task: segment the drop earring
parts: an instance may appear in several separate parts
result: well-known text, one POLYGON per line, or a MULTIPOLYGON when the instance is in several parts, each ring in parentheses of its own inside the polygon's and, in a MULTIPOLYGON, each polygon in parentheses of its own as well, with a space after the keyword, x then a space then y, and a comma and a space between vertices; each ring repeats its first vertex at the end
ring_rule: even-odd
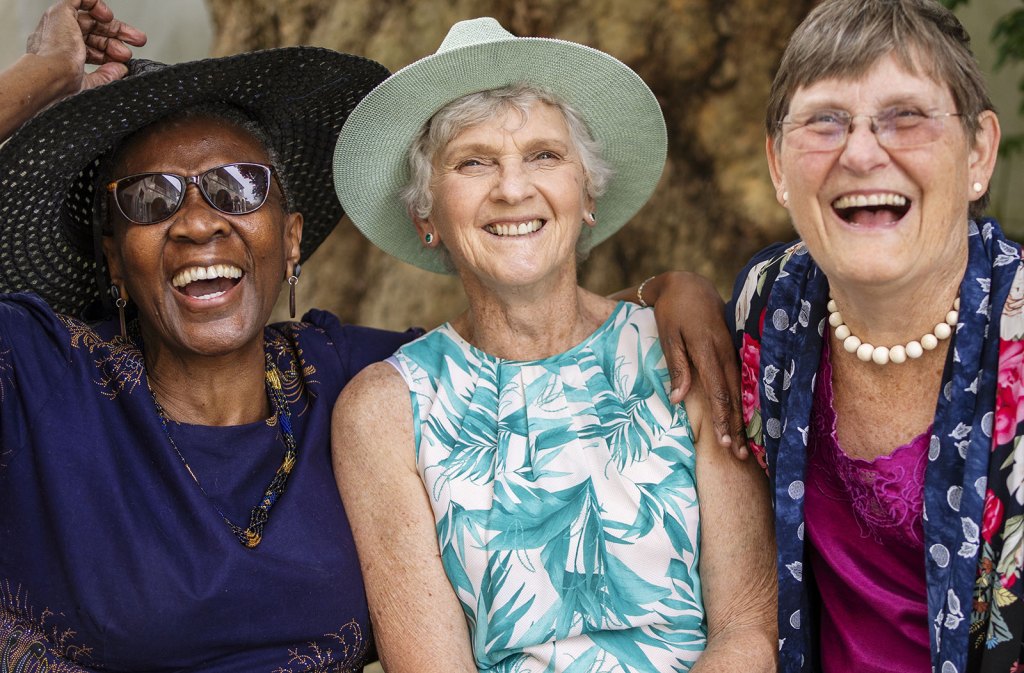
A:
POLYGON ((287 281, 289 285, 289 310, 290 318, 294 321, 296 314, 296 288, 301 272, 301 264, 296 264, 291 275, 288 277, 287 281))
POLYGON ((121 338, 127 339, 126 330, 126 324, 125 309, 127 305, 126 299, 122 297, 120 289, 117 285, 112 284, 109 289, 109 292, 114 301, 114 305, 117 307, 119 316, 121 338))

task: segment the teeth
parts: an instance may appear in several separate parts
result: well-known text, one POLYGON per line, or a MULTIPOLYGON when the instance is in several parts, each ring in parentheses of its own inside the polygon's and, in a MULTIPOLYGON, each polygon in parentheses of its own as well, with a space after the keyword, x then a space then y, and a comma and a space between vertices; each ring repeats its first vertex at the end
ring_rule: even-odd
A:
MULTIPOLYGON (((242 270, 236 266, 225 264, 220 264, 216 265, 203 267, 191 267, 183 270, 176 274, 172 279, 172 285, 178 288, 183 287, 194 281, 221 278, 226 278, 235 279, 240 278, 243 274, 242 270)), ((199 298, 210 298, 214 296, 218 296, 223 293, 216 293, 199 298)))
POLYGON ((488 232, 496 235, 505 237, 510 236, 519 236, 532 233, 540 229, 542 225, 542 219, 535 219, 528 222, 523 222, 519 224, 499 224, 487 225, 485 228, 488 232))
POLYGON ((906 205, 907 200, 904 196, 893 193, 888 193, 880 194, 874 193, 869 195, 862 195, 864 194, 843 196, 837 199, 833 203, 833 207, 837 209, 854 208, 859 208, 873 206, 894 206, 901 207, 906 205))
POLYGON ((215 298, 220 296, 224 294, 224 291, 218 291, 220 292, 209 293, 211 294, 201 295, 193 298, 203 300, 207 300, 215 298))

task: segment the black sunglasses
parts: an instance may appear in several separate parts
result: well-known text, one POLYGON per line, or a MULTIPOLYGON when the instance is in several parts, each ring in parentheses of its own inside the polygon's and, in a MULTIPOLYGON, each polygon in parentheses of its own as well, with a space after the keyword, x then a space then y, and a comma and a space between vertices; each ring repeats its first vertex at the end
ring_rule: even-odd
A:
POLYGON ((109 183, 106 190, 112 194, 120 212, 127 220, 140 225, 156 224, 172 216, 180 207, 184 200, 188 184, 195 184, 206 201, 215 209, 226 214, 242 215, 254 212, 264 204, 269 193, 272 170, 270 166, 256 163, 232 163, 212 168, 196 176, 185 176, 164 172, 143 173, 124 177, 109 183))

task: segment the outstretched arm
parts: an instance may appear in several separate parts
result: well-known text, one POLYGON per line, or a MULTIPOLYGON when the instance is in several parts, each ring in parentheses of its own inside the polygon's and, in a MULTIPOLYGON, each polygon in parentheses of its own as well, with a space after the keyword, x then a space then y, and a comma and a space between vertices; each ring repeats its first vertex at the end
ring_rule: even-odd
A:
POLYGON ((143 32, 116 19, 104 0, 62 0, 48 9, 27 41, 26 53, 12 65, 0 73, 0 89, 4 94, 0 99, 0 140, 6 139, 22 124, 50 104, 68 95, 123 77, 127 71, 124 64, 133 55, 127 45, 142 46, 147 40, 143 32), (85 70, 85 64, 99 65, 91 74, 85 70))
POLYGON ((346 386, 335 406, 331 433, 335 475, 356 542, 380 659, 387 673, 476 673, 465 616, 442 566, 431 507, 416 466, 411 403, 408 389, 398 373, 387 362, 369 366, 346 386))
MULTIPOLYGON (((642 298, 644 303, 654 307, 661 342, 671 377, 670 401, 679 403, 693 386, 690 370, 691 363, 706 393, 715 435, 720 446, 732 448, 737 457, 744 458, 748 455, 742 421, 740 374, 734 345, 724 319, 724 304, 715 287, 705 277, 689 272, 666 272, 648 279, 643 285, 642 298)), ((616 299, 637 302, 641 299, 637 286, 620 291, 611 297, 616 299)))

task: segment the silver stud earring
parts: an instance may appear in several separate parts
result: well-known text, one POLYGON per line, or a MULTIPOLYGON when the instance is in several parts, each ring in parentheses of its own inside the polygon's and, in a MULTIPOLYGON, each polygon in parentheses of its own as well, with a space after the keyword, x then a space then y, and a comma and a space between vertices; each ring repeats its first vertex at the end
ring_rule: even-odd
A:
POLYGON ((973 185, 973 190, 977 193, 981 193, 983 190, 983 185, 979 182, 974 182, 973 185))
POLYGON ((434 239, 434 235, 432 233, 428 232, 424 235, 424 242, 427 246, 431 245, 434 239))
POLYGON ((591 222, 592 224, 596 224, 597 220, 597 216, 595 211, 590 213, 591 222))

